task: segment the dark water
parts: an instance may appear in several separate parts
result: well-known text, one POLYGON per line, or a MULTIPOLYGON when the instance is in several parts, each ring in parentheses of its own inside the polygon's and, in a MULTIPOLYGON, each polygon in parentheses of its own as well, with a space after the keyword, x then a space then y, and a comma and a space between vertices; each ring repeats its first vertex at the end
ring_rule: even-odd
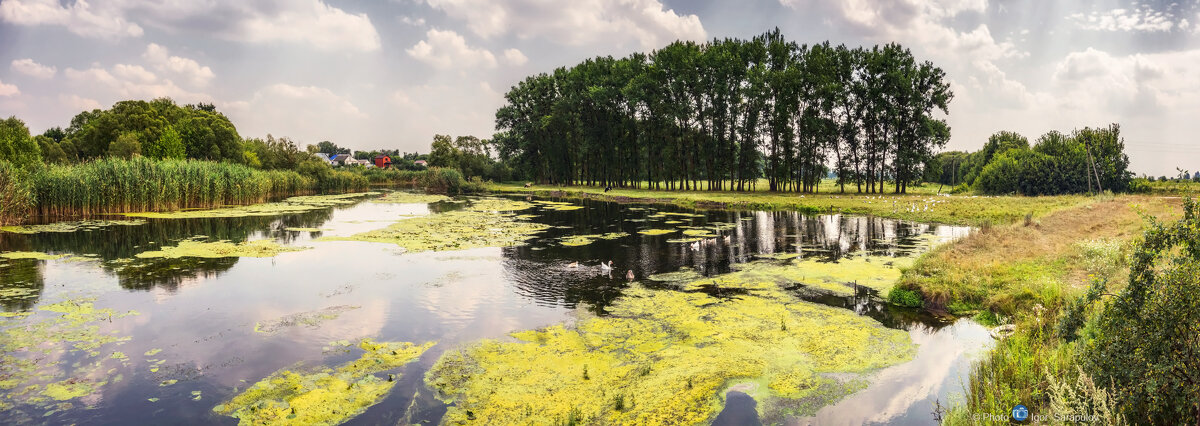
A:
MULTIPOLYGON (((111 365, 124 378, 74 402, 74 409, 46 414, 44 408, 21 406, 0 413, 0 422, 119 424, 140 423, 235 424, 237 419, 212 414, 211 408, 274 371, 297 363, 337 365, 357 356, 326 349, 331 341, 371 338, 381 341, 439 342, 416 362, 402 368, 400 382, 384 401, 350 422, 356 424, 437 423, 445 408, 422 383, 422 376, 444 350, 485 338, 504 338, 508 333, 568 321, 576 308, 600 313, 630 285, 623 275, 629 269, 638 277, 690 267, 709 275, 731 271, 731 265, 752 260, 758 255, 785 252, 831 260, 855 252, 903 256, 924 233, 956 238, 969 232, 965 228, 842 215, 811 216, 782 212, 703 212, 703 217, 648 219, 649 207, 588 201, 585 209, 570 211, 531 210, 535 221, 555 226, 524 246, 405 254, 391 244, 313 240, 322 235, 344 236, 386 226, 403 215, 445 211, 463 204, 356 204, 285 216, 211 219, 159 219, 140 226, 116 226, 99 230, 29 235, 0 233, 0 250, 96 255, 96 262, 9 260, 0 264, 0 289, 27 288, 33 293, 19 298, 0 298, 2 310, 16 313, 75 297, 96 297, 96 307, 138 311, 140 315, 115 319, 102 330, 133 338, 117 348, 129 356, 128 365, 111 365), (286 244, 313 248, 269 258, 186 259, 131 259, 135 254, 194 237, 236 241, 272 238, 286 244), (737 226, 697 246, 667 242, 672 236, 637 235, 637 229, 674 227, 663 220, 679 220, 698 225, 723 221, 737 226), (315 326, 296 325, 270 334, 254 332, 256 323, 337 306, 357 306, 315 326), (559 236, 625 231, 633 235, 574 248, 557 245, 559 236), (617 267, 612 277, 602 274, 596 264, 611 259, 617 267), (287 231, 289 227, 322 228, 322 232, 287 231), (166 359, 155 373, 147 359, 166 359), (141 354, 157 347, 164 351, 150 358, 141 354), (159 386, 163 380, 179 380, 171 386, 159 386)), ((932 401, 948 402, 951 393, 960 392, 969 358, 988 344, 986 330, 968 320, 949 323, 922 312, 889 307, 867 289, 845 298, 794 289, 808 300, 852 310, 894 328, 905 329, 920 347, 916 360, 879 371, 871 386, 819 411, 813 419, 789 419, 796 424, 931 423, 932 401)), ((716 423, 741 424, 755 417, 753 398, 734 394, 716 423)), ((24 319, 0 318, 0 328, 39 317, 24 319)))

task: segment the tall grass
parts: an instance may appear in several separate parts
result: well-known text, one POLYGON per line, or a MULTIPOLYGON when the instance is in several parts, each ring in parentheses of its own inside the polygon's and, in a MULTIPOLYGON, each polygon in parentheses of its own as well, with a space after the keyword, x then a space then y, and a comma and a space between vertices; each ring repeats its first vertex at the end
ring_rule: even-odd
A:
POLYGON ((0 161, 0 225, 16 224, 24 220, 28 215, 34 203, 33 192, 28 178, 23 172, 7 161, 0 161))
MULTIPOLYGON (((124 159, 108 158, 71 166, 52 165, 39 168, 31 176, 37 212, 44 215, 85 215, 103 213, 174 210, 192 208, 209 208, 223 205, 265 202, 272 197, 311 192, 320 188, 315 179, 303 176, 293 171, 261 171, 243 165, 191 160, 152 160, 144 158, 124 159)), ((337 182, 328 186, 341 188, 353 185, 337 182)))

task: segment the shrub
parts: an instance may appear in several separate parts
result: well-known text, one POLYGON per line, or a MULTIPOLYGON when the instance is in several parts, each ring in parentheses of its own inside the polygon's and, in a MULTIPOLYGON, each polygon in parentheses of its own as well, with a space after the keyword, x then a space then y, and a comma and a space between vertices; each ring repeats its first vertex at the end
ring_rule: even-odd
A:
POLYGON ((1089 372, 1101 383, 1112 383, 1126 414, 1155 424, 1196 424, 1200 419, 1200 337, 1200 281, 1195 277, 1200 276, 1200 206, 1191 198, 1184 200, 1184 218, 1174 223, 1161 223, 1151 218, 1141 243, 1132 254, 1128 284, 1100 315, 1086 344, 1089 349, 1085 357, 1089 372))
POLYGON ((1129 193, 1146 194, 1152 192, 1152 187, 1147 179, 1143 178, 1135 178, 1130 181, 1129 188, 1129 193))
POLYGON ((923 301, 919 293, 915 291, 896 288, 892 288, 888 294, 888 301, 893 304, 906 307, 916 307, 918 308, 923 306, 923 301))
POLYGON ((437 167, 432 167, 422 178, 420 184, 426 192, 455 195, 462 192, 467 183, 463 178, 459 171, 451 168, 437 167))

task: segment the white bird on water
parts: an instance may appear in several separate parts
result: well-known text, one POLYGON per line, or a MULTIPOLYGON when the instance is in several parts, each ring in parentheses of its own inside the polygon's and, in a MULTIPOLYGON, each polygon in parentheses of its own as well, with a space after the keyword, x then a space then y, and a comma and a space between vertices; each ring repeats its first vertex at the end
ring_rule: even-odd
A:
POLYGON ((568 268, 576 268, 580 265, 579 264, 576 260, 576 262, 573 262, 568 265, 568 268))
POLYGON ((605 274, 610 273, 613 269, 612 265, 614 261, 610 260, 606 263, 602 262, 599 266, 601 273, 605 274))

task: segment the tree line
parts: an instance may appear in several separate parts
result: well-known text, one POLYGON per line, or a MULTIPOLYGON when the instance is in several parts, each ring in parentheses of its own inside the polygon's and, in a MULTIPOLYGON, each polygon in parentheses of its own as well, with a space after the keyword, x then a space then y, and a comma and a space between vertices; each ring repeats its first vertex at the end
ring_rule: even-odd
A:
POLYGON ((748 40, 729 38, 700 43, 679 40, 651 53, 635 53, 623 58, 599 57, 525 78, 505 94, 505 104, 496 113, 497 134, 492 139, 501 158, 528 179, 551 184, 574 184, 675 189, 753 190, 759 178, 765 178, 770 190, 810 192, 832 172, 843 192, 851 184, 857 192, 882 192, 888 188, 900 193, 922 178, 926 161, 949 139, 950 129, 937 113, 946 114, 952 94, 944 72, 929 61, 919 62, 908 49, 894 43, 870 48, 834 46, 827 42, 807 46, 786 40, 777 28, 748 40))
POLYGON ((925 181, 951 186, 953 192, 973 191, 989 194, 1051 195, 1077 193, 1094 193, 1103 191, 1122 192, 1129 191, 1132 175, 1128 170, 1129 163, 1119 125, 1113 124, 1102 128, 1085 128, 1066 134, 1056 131, 1050 131, 1039 137, 1031 147, 1027 137, 1015 132, 1001 131, 993 134, 978 152, 951 151, 939 153, 925 166, 925 181))

